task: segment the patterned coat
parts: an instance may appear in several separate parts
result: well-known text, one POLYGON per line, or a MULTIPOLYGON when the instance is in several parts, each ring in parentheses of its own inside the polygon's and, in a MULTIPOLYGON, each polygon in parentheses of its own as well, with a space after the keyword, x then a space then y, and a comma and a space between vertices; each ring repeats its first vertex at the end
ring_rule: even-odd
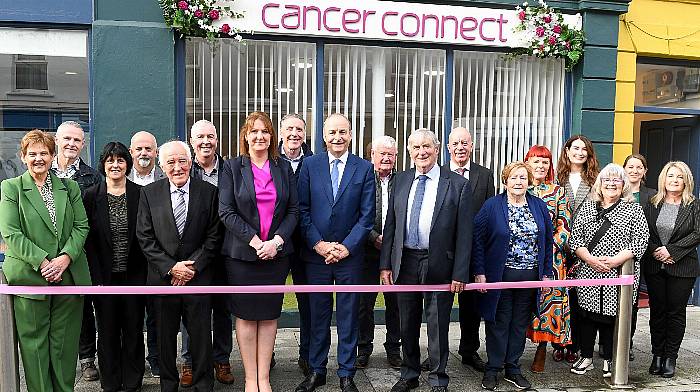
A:
MULTIPOLYGON (((611 223, 610 227, 602 237, 594 249, 588 249, 593 256, 614 256, 623 250, 630 250, 634 256, 634 292, 636 297, 640 273, 640 261, 646 250, 649 237, 649 231, 642 207, 638 203, 621 200, 613 209, 606 214, 611 223)), ((618 286, 591 286, 577 288, 579 306, 587 311, 608 316, 615 316, 617 312, 618 300, 618 286)), ((597 203, 591 200, 585 200, 577 212, 573 222, 570 246, 573 253, 579 248, 587 246, 604 220, 598 218, 597 203)), ((609 272, 599 273, 594 270, 585 262, 579 260, 575 278, 582 279, 597 279, 616 278, 620 275, 618 269, 613 269, 609 272)))

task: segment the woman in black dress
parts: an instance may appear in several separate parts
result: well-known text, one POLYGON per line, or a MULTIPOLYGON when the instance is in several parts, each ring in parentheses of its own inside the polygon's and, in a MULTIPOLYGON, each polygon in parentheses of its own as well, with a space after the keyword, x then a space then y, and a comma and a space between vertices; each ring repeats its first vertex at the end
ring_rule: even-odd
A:
MULTIPOLYGON (((222 252, 226 257, 230 285, 277 285, 284 284, 289 271, 289 256, 293 251, 291 238, 298 220, 298 208, 296 182, 290 164, 279 157, 274 129, 267 113, 253 112, 247 118, 240 132, 240 156, 225 163, 219 182, 220 198, 219 214, 226 230, 222 252)), ((236 318, 236 335, 245 371, 245 392, 270 392, 269 370, 277 329, 277 321, 281 313, 283 294, 233 294, 232 299, 232 310, 236 318)))

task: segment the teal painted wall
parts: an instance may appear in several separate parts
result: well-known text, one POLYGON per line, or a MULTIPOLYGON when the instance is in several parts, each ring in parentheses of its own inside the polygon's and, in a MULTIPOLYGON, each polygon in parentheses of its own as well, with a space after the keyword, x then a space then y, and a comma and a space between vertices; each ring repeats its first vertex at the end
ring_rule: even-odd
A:
POLYGON ((176 88, 174 42, 173 33, 165 24, 157 1, 129 0, 95 0, 95 21, 92 27, 91 39, 92 113, 95 153, 99 154, 103 145, 112 140, 118 140, 128 145, 132 134, 138 130, 145 129, 153 133, 160 143, 176 137, 176 88))

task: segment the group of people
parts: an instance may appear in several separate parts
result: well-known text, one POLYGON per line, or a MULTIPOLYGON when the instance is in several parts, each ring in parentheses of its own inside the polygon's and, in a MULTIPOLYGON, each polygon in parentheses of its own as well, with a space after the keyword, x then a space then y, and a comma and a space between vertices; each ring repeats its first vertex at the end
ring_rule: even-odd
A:
MULTIPOLYGON (((641 274, 645 278, 651 308, 650 321, 653 356, 649 373, 672 378, 685 328, 685 306, 700 269, 695 248, 700 242, 700 213, 690 169, 681 161, 668 162, 658 179, 658 191, 645 187, 647 165, 643 155, 630 155, 622 166, 610 164, 600 170, 592 143, 582 135, 573 136, 563 145, 555 174, 553 156, 546 146, 533 146, 522 160, 506 165, 499 177, 504 191, 496 195, 494 172, 472 161, 473 136, 464 128, 451 129, 447 144, 451 162, 438 166, 441 145, 435 133, 424 128, 413 131, 405 144, 413 166, 402 173, 395 170, 399 144, 388 135, 372 140, 370 162, 349 152, 353 132, 345 115, 334 113, 323 122, 324 151, 313 155, 306 143, 306 122, 294 113, 282 117, 278 133, 266 112, 251 112, 240 131, 239 156, 227 160, 217 154, 217 128, 207 120, 196 121, 190 131, 190 145, 177 139, 158 146, 153 135, 143 130, 134 134, 129 147, 115 141, 104 146, 94 171, 80 159, 85 135, 77 122, 61 123, 55 137, 35 129, 23 137, 19 152, 28 170, 18 177, 1 182, 0 231, 7 245, 3 269, 11 285, 149 285, 154 286, 281 285, 290 273, 295 284, 449 284, 451 291, 385 293, 386 361, 401 374, 391 392, 406 392, 418 387, 421 372, 426 370, 431 391, 447 391, 448 333, 454 295, 458 294, 461 362, 483 373, 482 388, 495 390, 500 372, 518 389, 531 388, 519 365, 527 338, 538 345, 530 370, 543 373, 549 343, 554 361, 569 361, 572 373, 583 374, 592 369, 595 344, 599 339, 604 378, 611 375, 613 329, 618 299, 617 286, 555 287, 536 289, 464 290, 467 283, 616 278, 623 263, 634 263, 636 302, 641 274), (422 316, 427 319, 428 357, 422 363, 419 341, 422 316), (480 320, 486 324, 486 363, 478 353, 480 320)), ((283 294, 182 295, 16 296, 13 305, 28 391, 72 391, 78 357, 85 380, 100 380, 103 391, 140 391, 145 370, 144 355, 164 391, 177 391, 179 386, 211 392, 215 379, 226 384, 234 383, 230 362, 233 318, 244 371, 246 392, 271 391, 270 370, 275 364, 274 347, 283 294), (177 333, 182 333, 182 369, 177 369, 177 333), (148 356, 143 339, 144 317, 146 321, 148 356)), ((355 371, 368 366, 374 347, 374 309, 377 293, 337 293, 335 297, 338 375, 342 392, 356 392, 355 371)), ((299 368, 305 376, 294 392, 311 392, 326 383, 334 299, 331 293, 296 293, 300 322, 299 368)))

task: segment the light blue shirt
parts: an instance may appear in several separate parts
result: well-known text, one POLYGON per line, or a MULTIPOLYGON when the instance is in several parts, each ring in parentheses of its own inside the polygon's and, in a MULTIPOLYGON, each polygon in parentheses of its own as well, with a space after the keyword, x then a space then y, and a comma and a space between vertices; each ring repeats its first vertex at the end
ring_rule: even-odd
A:
MULTIPOLYGON (((418 249, 428 249, 432 219, 434 212, 436 202, 438 185, 440 178, 440 166, 436 163, 426 175, 428 177, 425 184, 425 191, 419 217, 419 244, 418 249)), ((408 238, 408 234, 411 217, 410 216, 417 184, 419 182, 418 177, 423 174, 416 170, 414 179, 409 193, 407 217, 405 231, 405 242, 408 238)))

